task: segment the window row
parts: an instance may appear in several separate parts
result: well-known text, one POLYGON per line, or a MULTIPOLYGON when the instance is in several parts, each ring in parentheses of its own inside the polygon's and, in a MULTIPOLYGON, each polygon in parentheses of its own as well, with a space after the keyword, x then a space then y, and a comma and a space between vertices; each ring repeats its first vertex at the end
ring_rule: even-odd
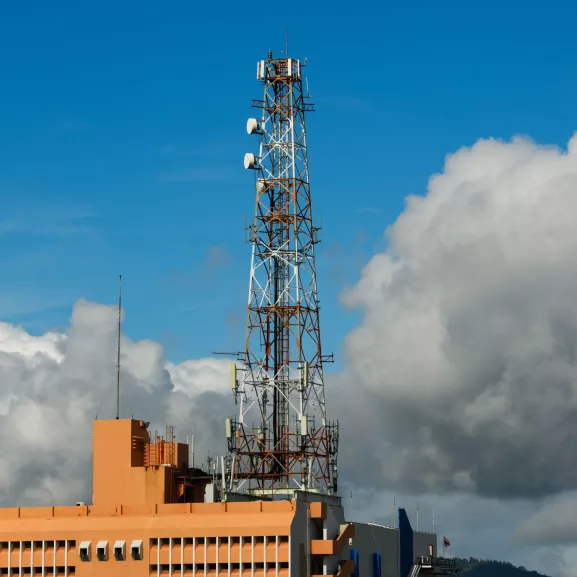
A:
MULTIPOLYGON (((126 541, 122 540, 118 540, 114 542, 113 551, 113 556, 116 561, 122 561, 126 560, 126 541)), ((86 562, 91 561, 92 546, 90 540, 81 542, 78 550, 78 554, 81 561, 86 562)), ((142 540, 133 540, 130 547, 130 555, 134 561, 139 561, 143 559, 143 545, 142 540)), ((100 561, 107 561, 109 557, 108 541, 99 541, 96 545, 96 558, 100 561)))
MULTIPOLYGON (((54 566, 38 567, 26 567, 22 566, 22 575, 60 575, 64 576, 69 575, 75 575, 75 566, 70 566, 66 567, 62 566, 52 567, 54 566)), ((0 575, 9 575, 11 576, 20 575, 20 571, 19 567, 11 568, 2 567, 0 570, 0 575)))
MULTIPOLYGON (((265 563, 252 563, 242 563, 242 567, 243 571, 250 571, 254 568, 256 570, 260 569, 265 570, 265 563)), ((204 572, 205 566, 206 565, 197 563, 198 564, 184 564, 184 571, 192 571, 193 569, 197 572, 204 572)), ((275 570, 277 566, 276 562, 270 562, 266 564, 266 570, 275 570)), ((213 563, 211 564, 206 564, 207 571, 217 571, 217 564, 213 563)), ((241 570, 241 564, 239 563, 230 563, 230 570, 241 570)), ((289 569, 289 562, 278 562, 278 568, 281 569, 289 569)), ((170 565, 173 570, 181 570, 181 564, 174 563, 170 565)), ((168 564, 161 564, 160 566, 161 570, 168 570, 169 566, 168 564)), ((228 563, 220 563, 219 565, 222 570, 225 566, 228 571, 228 563)), ((151 564, 150 568, 155 570, 159 569, 157 564, 151 564)))
MULTIPOLYGON (((156 565, 158 564, 150 564, 150 571, 168 571, 171 567, 173 572, 182 570, 187 571, 194 571, 197 573, 203 573, 205 569, 205 564, 185 564, 183 565, 174 563, 170 565, 166 564, 156 565)), ((243 563, 242 566, 243 571, 252 571, 253 567, 256 570, 264 570, 264 563, 255 563, 254 566, 249 563, 243 563)), ((206 570, 209 571, 214 572, 218 569, 216 564, 206 564, 206 570)), ((289 569, 289 562, 281 562, 277 565, 279 569, 289 569)), ((276 570, 276 563, 267 563, 267 570, 276 570)), ((240 570, 240 564, 236 563, 237 564, 231 564, 231 570, 240 570)), ((228 570, 228 564, 220 564, 221 571, 225 566, 228 570)))
MULTIPOLYGON (((216 545, 217 540, 218 538, 220 544, 226 544, 230 537, 196 537, 196 544, 199 545, 212 544, 216 545)), ((170 545, 170 538, 150 538, 150 546, 157 546, 160 542, 161 547, 170 545)), ((268 543, 275 543, 278 536, 270 536, 266 537, 262 536, 254 536, 254 543, 256 544, 260 544, 264 543, 266 538, 268 543)), ((240 544, 241 537, 235 536, 230 538, 231 544, 240 544)), ((282 543, 288 543, 289 537, 285 535, 278 537, 279 544, 282 543)), ((246 545, 252 541, 253 537, 249 536, 243 537, 243 541, 246 545)), ((193 545, 193 538, 184 538, 185 545, 193 545)), ((179 544, 182 538, 178 537, 173 539, 173 544, 179 544)))
POLYGON ((11 550, 18 550, 22 548, 24 550, 33 548, 36 550, 42 549, 43 543, 44 543, 45 550, 52 549, 56 545, 57 548, 65 548, 67 543, 69 548, 76 546, 76 540, 48 540, 46 541, 0 541, 0 550, 7 549, 10 544, 11 550))

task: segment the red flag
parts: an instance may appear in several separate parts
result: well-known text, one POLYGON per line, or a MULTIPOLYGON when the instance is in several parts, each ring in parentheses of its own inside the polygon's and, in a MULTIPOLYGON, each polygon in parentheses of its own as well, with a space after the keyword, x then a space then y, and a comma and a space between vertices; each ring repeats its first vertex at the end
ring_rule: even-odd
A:
POLYGON ((443 546, 446 547, 450 547, 451 545, 449 539, 448 539, 445 537, 443 537, 443 546))

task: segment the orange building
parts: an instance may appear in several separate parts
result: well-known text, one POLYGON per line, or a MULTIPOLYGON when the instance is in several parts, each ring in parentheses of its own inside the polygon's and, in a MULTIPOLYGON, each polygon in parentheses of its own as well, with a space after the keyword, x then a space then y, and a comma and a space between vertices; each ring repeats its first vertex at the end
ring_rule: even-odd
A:
MULTIPOLYGON (((292 500, 213 502, 212 479, 201 471, 189 468, 188 445, 151 437, 145 422, 129 419, 95 421, 93 444, 93 505, 84 505, 0 509, 0 575, 152 576, 211 577, 308 577, 316 575, 361 576, 370 573, 375 577, 398 576, 398 530, 389 527, 345 522, 344 512, 339 498, 310 493, 296 492, 292 500), (374 555, 382 555, 379 574, 375 574, 374 555)), ((436 535, 415 532, 416 555, 436 554, 436 535)))

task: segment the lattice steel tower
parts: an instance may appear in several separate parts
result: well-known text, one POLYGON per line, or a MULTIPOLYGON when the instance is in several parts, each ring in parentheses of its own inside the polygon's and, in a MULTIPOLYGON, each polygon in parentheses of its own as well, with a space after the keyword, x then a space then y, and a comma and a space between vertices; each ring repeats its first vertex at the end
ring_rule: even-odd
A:
POLYGON ((302 68, 307 64, 291 58, 273 58, 270 51, 267 59, 257 63, 257 79, 264 84, 264 99, 253 101, 253 106, 262 110, 261 120, 248 119, 247 132, 260 137, 259 155, 245 154, 244 165, 255 172, 256 204, 254 223, 247 228, 252 246, 252 259, 248 300, 247 328, 245 348, 239 359, 242 366, 233 366, 233 387, 239 407, 239 418, 226 420, 230 454, 226 468, 227 490, 252 493, 261 497, 288 498, 296 489, 336 495, 337 480, 338 422, 327 422, 323 376, 323 363, 332 361, 334 357, 322 355, 314 248, 319 240, 319 229, 313 225, 311 205, 305 123, 305 113, 315 109, 303 91, 302 68))

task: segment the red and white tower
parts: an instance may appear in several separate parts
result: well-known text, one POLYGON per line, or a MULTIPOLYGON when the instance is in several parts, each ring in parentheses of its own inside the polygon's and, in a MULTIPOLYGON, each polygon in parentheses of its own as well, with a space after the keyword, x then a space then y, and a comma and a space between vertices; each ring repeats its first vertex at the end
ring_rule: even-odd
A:
POLYGON ((238 418, 227 420, 229 455, 225 491, 251 493, 258 497, 288 498, 295 490, 337 494, 337 474, 338 422, 328 422, 326 414, 323 363, 332 361, 332 355, 324 356, 322 352, 315 260, 315 246, 319 241, 319 230, 313 223, 308 164, 305 113, 314 110, 303 90, 302 69, 307 64, 291 58, 274 58, 269 51, 268 58, 257 63, 257 79, 264 84, 263 100, 254 100, 252 106, 263 111, 260 120, 252 118, 247 122, 247 131, 260 139, 259 154, 245 154, 244 166, 255 173, 256 203, 254 222, 247 228, 252 246, 252 259, 249 286, 246 343, 239 359, 241 366, 233 367, 233 387, 239 407, 238 418))

